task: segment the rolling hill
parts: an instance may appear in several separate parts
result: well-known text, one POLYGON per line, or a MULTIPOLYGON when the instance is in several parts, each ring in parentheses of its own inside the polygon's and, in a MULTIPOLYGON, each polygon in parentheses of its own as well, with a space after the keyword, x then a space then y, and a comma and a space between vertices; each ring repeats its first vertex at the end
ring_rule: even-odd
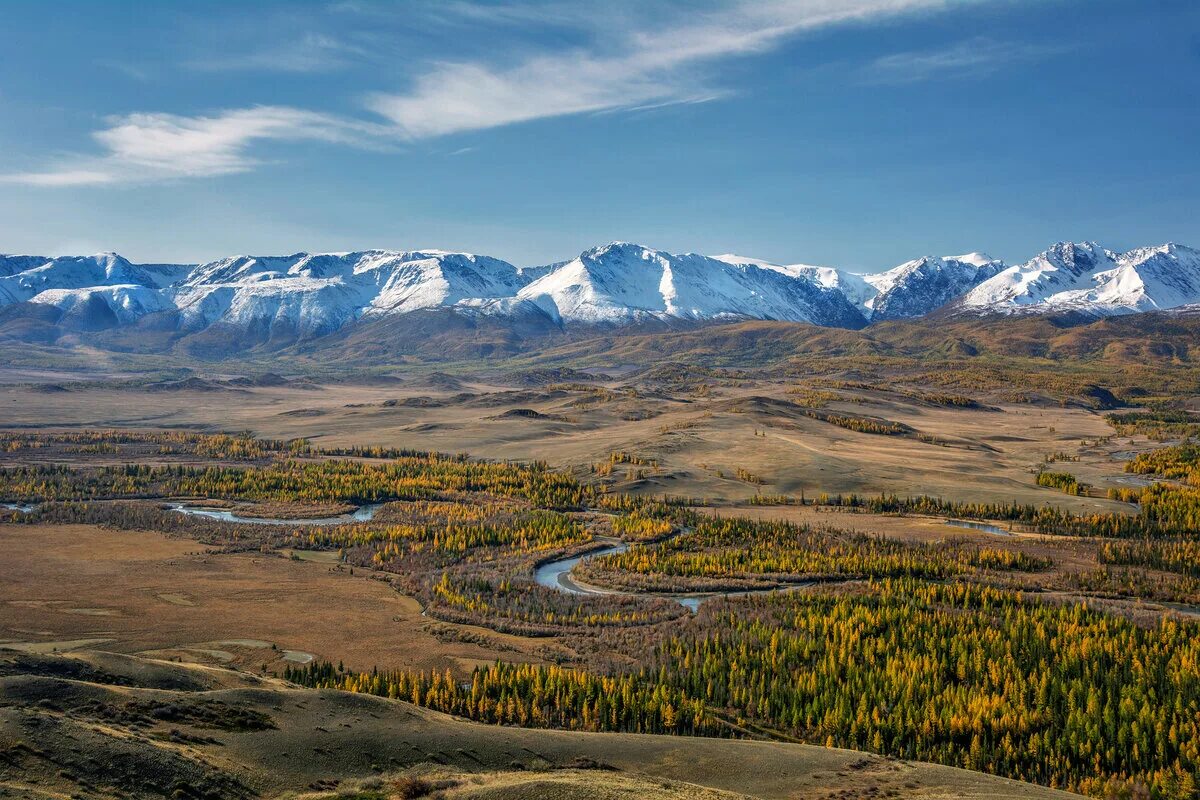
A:
POLYGON ((942 799, 1051 800, 1075 795, 979 773, 839 749, 773 742, 627 734, 602 734, 489 726, 458 719, 395 700, 329 690, 310 690, 240 672, 98 652, 38 654, 0 650, 0 793, 21 797, 156 798, 347 797, 368 798, 437 796, 481 800, 538 797, 572 800, 640 797, 667 800, 737 800, 747 798, 905 797, 942 799))

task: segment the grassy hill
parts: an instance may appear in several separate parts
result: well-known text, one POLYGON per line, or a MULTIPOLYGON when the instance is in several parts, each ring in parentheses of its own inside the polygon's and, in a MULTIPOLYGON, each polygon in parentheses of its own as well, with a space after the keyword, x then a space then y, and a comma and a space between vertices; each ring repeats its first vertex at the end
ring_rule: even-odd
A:
POLYGON ((683 360, 713 366, 757 366, 783 364, 806 357, 872 359, 1032 359, 1053 362, 1084 362, 1114 366, 1192 367, 1200 328, 1200 314, 1155 312, 1099 319, 1071 316, 925 318, 877 323, 860 330, 822 327, 803 323, 756 321, 725 324, 649 323, 616 329, 582 328, 573 331, 437 312, 423 312, 363 321, 332 333, 299 341, 259 339, 219 329, 180 339, 136 327, 63 335, 32 336, 30 328, 42 323, 35 314, 0 313, 0 351, 17 363, 76 365, 83 354, 141 369, 186 363, 198 368, 214 362, 247 365, 269 362, 291 369, 333 370, 348 357, 357 368, 431 362, 471 364, 477 360, 550 363, 657 363, 666 360, 683 360))
POLYGON ((158 798, 347 797, 365 799, 432 797, 498 800, 505 798, 822 798, 1068 798, 1065 793, 976 773, 843 750, 781 743, 523 729, 480 725, 422 709, 399 701, 333 691, 316 691, 228 670, 163 662, 99 652, 42 655, 0 650, 0 796, 32 798, 158 798))

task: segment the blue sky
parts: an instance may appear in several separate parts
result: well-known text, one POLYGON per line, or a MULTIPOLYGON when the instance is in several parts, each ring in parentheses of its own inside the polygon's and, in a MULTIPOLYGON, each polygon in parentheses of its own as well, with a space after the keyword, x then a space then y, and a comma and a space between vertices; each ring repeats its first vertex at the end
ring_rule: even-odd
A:
POLYGON ((1200 2, 1181 0, 706 0, 658 3, 428 2, 27 2, 8 0, 0 6, 0 251, 57 254, 115 250, 141 261, 199 261, 233 253, 432 247, 486 253, 523 265, 565 259, 594 244, 623 239, 675 251, 730 253, 875 271, 917 256, 981 250, 1017 262, 1059 239, 1094 239, 1116 249, 1171 240, 1200 246, 1200 2))

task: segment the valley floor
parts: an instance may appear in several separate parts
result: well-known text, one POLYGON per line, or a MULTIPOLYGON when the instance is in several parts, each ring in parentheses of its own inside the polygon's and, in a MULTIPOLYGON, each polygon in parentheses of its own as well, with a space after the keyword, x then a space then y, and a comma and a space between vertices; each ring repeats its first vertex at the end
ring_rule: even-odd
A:
POLYGON ((738 502, 759 494, 876 493, 922 494, 963 501, 1050 503, 1077 511, 1113 511, 1123 507, 1102 497, 1106 487, 1131 485, 1121 469, 1132 453, 1157 446, 1144 437, 1117 437, 1100 413, 1073 404, 996 402, 985 409, 943 407, 886 384, 837 389, 800 388, 795 380, 735 379, 544 381, 528 386, 518 377, 434 377, 380 385, 296 383, 282 386, 232 387, 210 381, 155 387, 78 383, 0 384, 0 413, 7 426, 35 430, 82 427, 252 431, 256 436, 285 439, 303 437, 323 447, 365 444, 456 453, 496 459, 539 460, 585 475, 617 453, 627 453, 651 466, 619 466, 608 479, 622 491, 738 502), (1037 485, 1032 476, 1053 453, 1079 459, 1070 468, 1098 488, 1098 497, 1071 497, 1037 485), (807 415, 816 412, 885 421, 908 427, 912 433, 896 436, 848 429, 807 415), (822 395, 812 409, 796 403, 811 401, 814 391, 822 395))
POLYGON ((469 626, 440 623, 423 615, 419 602, 396 591, 388 581, 372 579, 370 570, 340 567, 334 559, 293 560, 279 554, 223 553, 192 540, 150 531, 120 531, 89 525, 0 525, 0 561, 5 579, 0 582, 0 647, 47 653, 84 647, 249 669, 276 671, 317 658, 339 660, 356 669, 398 665, 414 669, 465 672, 498 659, 543 661, 539 653, 557 651, 546 643, 469 626))
POLYGON ((21 797, 450 798, 1053 798, 1069 794, 984 774, 984 770, 1103 796, 1147 790, 1172 800, 1200 775, 1193 680, 1200 584, 1195 565, 1200 455, 1185 445, 1192 423, 1120 425, 1086 404, 1034 393, 979 391, 969 397, 910 385, 670 368, 635 371, 450 375, 430 372, 351 383, 221 376, 149 383, 111 374, 89 382, 47 372, 0 377, 0 798, 21 797), (571 581, 614 593, 580 596, 534 582, 535 569, 619 540, 623 551, 577 564, 571 581), (234 513, 224 520, 177 513, 183 505, 234 513), (1126 472, 1128 462, 1149 452, 1164 466, 1126 472), (632 734, 623 731, 678 731, 739 739, 632 734), (1157 483, 1164 492, 1153 507, 1139 491, 1157 483), (832 746, 911 756, 909 761, 832 746), (683 594, 710 598, 684 608, 683 594))

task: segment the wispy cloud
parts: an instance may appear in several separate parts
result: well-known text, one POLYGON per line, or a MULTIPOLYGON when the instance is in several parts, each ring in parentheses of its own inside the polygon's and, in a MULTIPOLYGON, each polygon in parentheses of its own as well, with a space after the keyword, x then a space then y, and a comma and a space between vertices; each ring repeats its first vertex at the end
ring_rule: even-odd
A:
POLYGON ((148 82, 152 79, 152 75, 150 71, 137 65, 123 61, 105 58, 101 58, 94 62, 96 66, 114 71, 129 79, 144 83, 148 82))
POLYGON ((45 170, 1 175, 0 180, 42 186, 70 186, 157 181, 182 178, 224 175, 248 171, 263 162, 252 153, 252 146, 261 141, 318 141, 372 147, 380 137, 381 127, 315 112, 286 107, 262 106, 225 111, 211 116, 190 117, 167 114, 134 114, 110 120, 110 126, 92 135, 105 152, 99 156, 67 158, 45 170))
MULTIPOLYGON (((987 0, 710 0, 708 4, 656 7, 651 18, 636 3, 612 11, 596 5, 553 17, 555 24, 575 29, 571 46, 528 54, 524 45, 506 54, 500 46, 488 59, 436 63, 419 71, 407 91, 368 93, 363 104, 382 121, 376 122, 285 106, 266 105, 195 116, 144 112, 110 119, 106 127, 92 134, 101 151, 96 155, 63 158, 41 169, 0 175, 0 181, 46 186, 68 186, 146 182, 243 173, 268 161, 258 153, 269 143, 315 141, 362 147, 374 147, 575 114, 634 110, 710 100, 730 91, 708 79, 710 68, 723 59, 771 51, 792 37, 827 26, 866 22, 987 0)), ((192 62, 192 66, 204 70, 267 69, 300 73, 325 69, 356 53, 343 39, 313 34, 291 45, 275 46, 235 57, 218 57, 192 62)), ((872 65, 876 75, 927 74, 985 64, 989 56, 976 51, 896 55, 872 65)), ((524 28, 536 18, 537 4, 497 6, 457 0, 436 6, 437 12, 468 20, 491 20, 507 29, 524 28)), ((345 1, 338 7, 349 13, 361 7, 345 1)))
POLYGON ((293 41, 270 44, 250 52, 217 53, 189 59, 183 63, 187 68, 205 72, 260 71, 270 72, 305 73, 324 72, 344 68, 354 59, 365 56, 363 48, 329 35, 317 33, 307 33, 293 41))
POLYGON ((979 76, 991 74, 1007 65, 1034 61, 1063 52, 1064 46, 995 41, 984 37, 976 37, 939 49, 896 53, 876 59, 860 71, 863 82, 874 84, 905 84, 937 79, 979 76))
POLYGON ((709 99, 722 92, 697 80, 697 68, 719 59, 771 50, 790 36, 830 25, 871 20, 913 11, 943 8, 949 0, 776 0, 772 2, 742 2, 686 15, 695 20, 683 25, 611 32, 593 47, 533 57, 505 69, 475 62, 441 64, 419 77, 410 91, 402 93, 376 93, 369 98, 369 107, 394 123, 403 137, 418 139, 580 113, 709 99))

